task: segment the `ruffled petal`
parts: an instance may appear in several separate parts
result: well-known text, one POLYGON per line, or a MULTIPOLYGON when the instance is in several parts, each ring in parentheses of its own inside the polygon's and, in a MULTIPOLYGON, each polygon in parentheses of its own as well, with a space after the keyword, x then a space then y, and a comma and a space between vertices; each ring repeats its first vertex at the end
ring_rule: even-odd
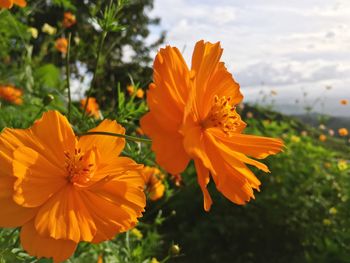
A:
MULTIPOLYGON (((119 155, 124 148, 125 144, 125 139, 120 137, 116 137, 107 135, 87 135, 80 138, 78 143, 79 147, 81 147, 83 151, 87 151, 94 146, 98 149, 100 154, 101 162, 108 163, 110 159, 115 157, 119 155)), ((105 120, 99 124, 96 128, 89 130, 89 132, 107 132, 121 134, 125 134, 125 129, 115 121, 109 120, 105 120)))
POLYGON ((231 138, 221 132, 211 128, 210 132, 217 140, 222 142, 228 147, 233 150, 252 157, 259 159, 263 159, 270 155, 278 154, 283 149, 284 145, 282 140, 280 139, 265 137, 243 134, 234 134, 231 138))
MULTIPOLYGON (((90 213, 90 208, 83 200, 83 191, 78 191, 72 186, 67 186, 53 196, 40 209, 35 219, 35 228, 41 236, 46 236, 58 239, 72 240, 77 243, 80 241, 90 241, 93 239, 96 232, 96 226, 90 213)), ((98 206, 94 208, 100 211, 98 206)))
POLYGON ((67 184, 66 175, 66 171, 59 169, 53 165, 44 157, 30 148, 23 146, 19 146, 14 152, 13 171, 14 175, 17 179, 14 186, 15 191, 14 196, 16 203, 24 207, 37 207, 41 205, 49 199, 54 194, 65 185, 67 184))
POLYGON ((188 164, 190 159, 188 155, 185 151, 183 145, 183 136, 179 134, 177 130, 170 132, 163 130, 158 126, 153 113, 147 113, 141 120, 141 127, 145 132, 152 140, 152 149, 156 155, 156 159, 157 163, 161 165, 164 169, 170 173, 174 174, 181 173, 186 168, 188 164))
POLYGON ((59 240, 48 237, 40 236, 36 230, 34 226, 34 221, 32 220, 24 225, 21 230, 20 236, 21 242, 23 249, 27 251, 31 255, 39 258, 43 257, 48 258, 53 258, 54 262, 61 262, 71 257, 77 247, 77 243, 69 240, 57 239, 59 240))
POLYGON ((192 58, 192 66, 191 68, 193 73, 195 87, 192 92, 195 99, 196 106, 193 106, 202 121, 206 117, 211 107, 215 95, 222 97, 222 96, 231 97, 231 103, 238 104, 244 98, 240 92, 239 84, 234 81, 232 74, 228 72, 223 62, 219 62, 223 51, 219 42, 214 44, 202 41, 196 42, 192 58))
MULTIPOLYGON (((16 204, 13 200, 12 196, 6 196, 3 192, 0 198, 0 227, 6 227, 10 228, 17 227, 21 226, 33 218, 37 212, 37 209, 33 208, 25 208, 16 204)), ((13 185, 13 181, 10 180, 13 178, 2 178, 0 181, 0 192, 3 188, 8 189, 8 187, 13 185)))
POLYGON ((87 191, 84 194, 84 201, 89 210, 97 228, 96 234, 92 242, 98 243, 107 240, 111 239, 117 234, 128 230, 136 225, 138 216, 139 218, 144 210, 146 202, 145 196, 143 192, 143 180, 140 174, 136 172, 130 172, 117 180, 111 181, 96 189, 92 189, 95 192, 87 191))
POLYGON ((209 158, 212 165, 212 169, 210 171, 215 183, 218 190, 227 198, 234 203, 242 205, 249 201, 252 198, 254 198, 253 188, 258 188, 260 182, 256 178, 252 172, 245 166, 243 162, 232 158, 230 160, 226 159, 222 156, 222 150, 215 144, 207 133, 204 137, 204 141, 207 153, 209 158))
POLYGON ((12 150, 10 147, 6 147, 2 138, 2 133, 0 136, 0 168, 1 166, 0 176, 0 227, 17 227, 22 225, 34 217, 37 210, 33 209, 25 208, 15 203, 13 199, 15 177, 13 177, 12 161, 13 157, 12 150))

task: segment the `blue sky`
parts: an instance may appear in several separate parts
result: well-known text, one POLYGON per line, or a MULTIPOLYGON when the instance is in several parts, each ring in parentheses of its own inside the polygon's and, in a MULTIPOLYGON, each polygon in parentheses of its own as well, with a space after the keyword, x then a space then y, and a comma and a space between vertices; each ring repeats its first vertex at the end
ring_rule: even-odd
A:
POLYGON ((189 63, 194 44, 198 40, 203 39, 213 42, 220 41, 224 49, 223 60, 236 79, 241 85, 245 100, 251 102, 262 99, 261 92, 268 95, 271 90, 277 91, 277 95, 273 97, 277 104, 285 105, 285 110, 301 108, 300 100, 310 104, 314 104, 318 110, 335 114, 350 116, 350 107, 339 106, 339 100, 343 98, 350 99, 350 0, 292 0, 288 1, 270 0, 155 0, 155 8, 151 11, 151 15, 161 17, 161 26, 153 29, 150 41, 163 29, 167 31, 166 43, 178 47, 183 53, 185 58, 189 63), (331 90, 326 90, 325 86, 331 86, 331 90), (319 103, 315 102, 316 98, 320 98, 319 103), (300 104, 294 104, 297 99, 300 104), (325 102, 322 107, 321 101, 325 102))

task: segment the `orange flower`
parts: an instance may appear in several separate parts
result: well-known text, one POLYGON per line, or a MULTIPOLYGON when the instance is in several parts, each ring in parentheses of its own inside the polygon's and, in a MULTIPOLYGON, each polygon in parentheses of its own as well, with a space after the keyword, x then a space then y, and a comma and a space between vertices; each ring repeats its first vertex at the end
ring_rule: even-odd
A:
POLYGON ((163 178, 164 180, 164 176, 165 175, 161 174, 160 170, 154 167, 151 167, 147 166, 143 168, 141 172, 144 178, 146 186, 146 190, 149 194, 150 199, 153 201, 160 199, 164 194, 165 188, 164 184, 162 182, 163 178))
POLYGON ((346 99, 342 99, 341 101, 340 99, 340 104, 345 105, 349 104, 348 103, 348 100, 346 99))
POLYGON ((136 97, 142 99, 144 96, 144 91, 143 90, 139 88, 140 89, 137 89, 136 93, 136 97))
POLYGON ((152 140, 152 148, 155 152, 157 162, 172 174, 182 173, 192 158, 197 171, 198 182, 204 195, 204 208, 207 212, 211 208, 212 200, 206 187, 212 177, 217 188, 223 195, 236 204, 244 204, 252 198, 254 198, 253 189, 259 189, 260 182, 249 169, 246 164, 255 166, 269 173, 267 166, 245 155, 260 159, 281 151, 283 144, 282 140, 243 134, 242 133, 246 125, 235 110, 235 106, 241 102, 243 97, 240 92, 239 87, 220 60, 223 51, 219 43, 213 44, 199 40, 195 47, 192 59, 192 68, 189 70, 178 48, 168 46, 157 54, 154 64, 154 83, 150 84, 147 100, 150 111, 141 120, 141 127, 152 140))
POLYGON ((67 52, 68 46, 68 40, 65 38, 60 38, 56 40, 55 44, 55 48, 60 52, 64 54, 68 53, 67 52))
MULTIPOLYGON (((66 118, 56 111, 49 111, 29 129, 5 129, 0 135, 0 185, 1 189, 0 202, 0 227, 22 227, 20 237, 22 246, 31 256, 53 258, 54 262, 60 262, 69 258, 81 241, 97 243, 113 238, 116 234, 126 231, 134 226, 144 210, 145 198, 143 191, 144 181, 139 172, 142 166, 137 164, 131 159, 119 156, 125 145, 125 139, 98 135, 86 136, 77 138, 66 118)), ((114 121, 106 120, 90 131, 103 131, 124 134, 125 129, 114 121)))
POLYGON ((70 12, 65 12, 64 15, 62 25, 63 23, 63 27, 68 28, 74 25, 75 23, 76 25, 76 16, 74 15, 70 12))
POLYGON ((338 131, 339 135, 343 137, 347 136, 348 134, 348 130, 345 128, 340 128, 338 131))
POLYGON ((135 89, 133 85, 128 85, 127 88, 128 93, 130 96, 134 93, 135 89))
POLYGON ((0 0, 0 7, 2 8, 6 8, 8 9, 13 7, 13 5, 18 5, 20 7, 25 7, 27 4, 25 0, 0 0))
MULTIPOLYGON (((90 96, 89 101, 86 110, 88 114, 94 116, 94 118, 99 119, 101 118, 101 114, 99 109, 99 105, 96 100, 95 98, 91 97, 90 96)), ((80 100, 81 109, 84 109, 87 99, 85 98, 80 100)))
POLYGON ((23 93, 21 90, 11 86, 7 85, 5 86, 0 86, 0 98, 4 100, 17 105, 21 105, 23 102, 23 101, 22 97, 23 93))
POLYGON ((323 142, 325 142, 327 139, 327 137, 323 134, 322 133, 319 137, 319 140, 323 142))

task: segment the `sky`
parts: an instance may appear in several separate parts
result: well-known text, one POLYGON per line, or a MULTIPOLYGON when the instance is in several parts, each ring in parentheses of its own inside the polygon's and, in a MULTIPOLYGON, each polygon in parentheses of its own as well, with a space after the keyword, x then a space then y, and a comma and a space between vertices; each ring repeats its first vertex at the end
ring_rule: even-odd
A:
POLYGON ((220 41, 224 51, 222 59, 240 86, 247 102, 273 103, 278 109, 287 113, 302 113, 305 106, 312 106, 319 112, 327 114, 350 117, 350 106, 343 106, 339 104, 340 99, 350 99, 350 0, 291 0, 287 1, 277 0, 154 0, 154 8, 151 12, 151 17, 161 17, 161 26, 152 27, 152 33, 148 41, 154 40, 163 29, 167 32, 166 44, 176 46, 182 51, 186 61, 190 64, 190 60, 194 45, 197 41, 202 39, 212 42, 220 41), (274 96, 270 95, 272 90, 276 92, 274 96))

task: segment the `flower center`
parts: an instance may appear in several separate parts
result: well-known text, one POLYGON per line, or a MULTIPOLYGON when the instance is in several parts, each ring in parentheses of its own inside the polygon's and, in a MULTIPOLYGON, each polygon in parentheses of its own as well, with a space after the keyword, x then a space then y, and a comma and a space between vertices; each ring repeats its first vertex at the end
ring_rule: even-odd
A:
POLYGON ((67 151, 64 153, 66 158, 66 167, 68 174, 67 178, 72 184, 77 185, 84 185, 89 182, 96 169, 96 154, 92 149, 84 153, 83 153, 80 148, 74 150, 75 151, 73 156, 67 151))
POLYGON ((213 102, 210 112, 202 123, 203 128, 209 128, 216 127, 221 129, 225 133, 230 136, 234 135, 233 134, 241 132, 246 125, 241 119, 239 114, 236 111, 236 107, 231 103, 232 98, 230 97, 223 96, 219 98, 216 94, 213 102))

